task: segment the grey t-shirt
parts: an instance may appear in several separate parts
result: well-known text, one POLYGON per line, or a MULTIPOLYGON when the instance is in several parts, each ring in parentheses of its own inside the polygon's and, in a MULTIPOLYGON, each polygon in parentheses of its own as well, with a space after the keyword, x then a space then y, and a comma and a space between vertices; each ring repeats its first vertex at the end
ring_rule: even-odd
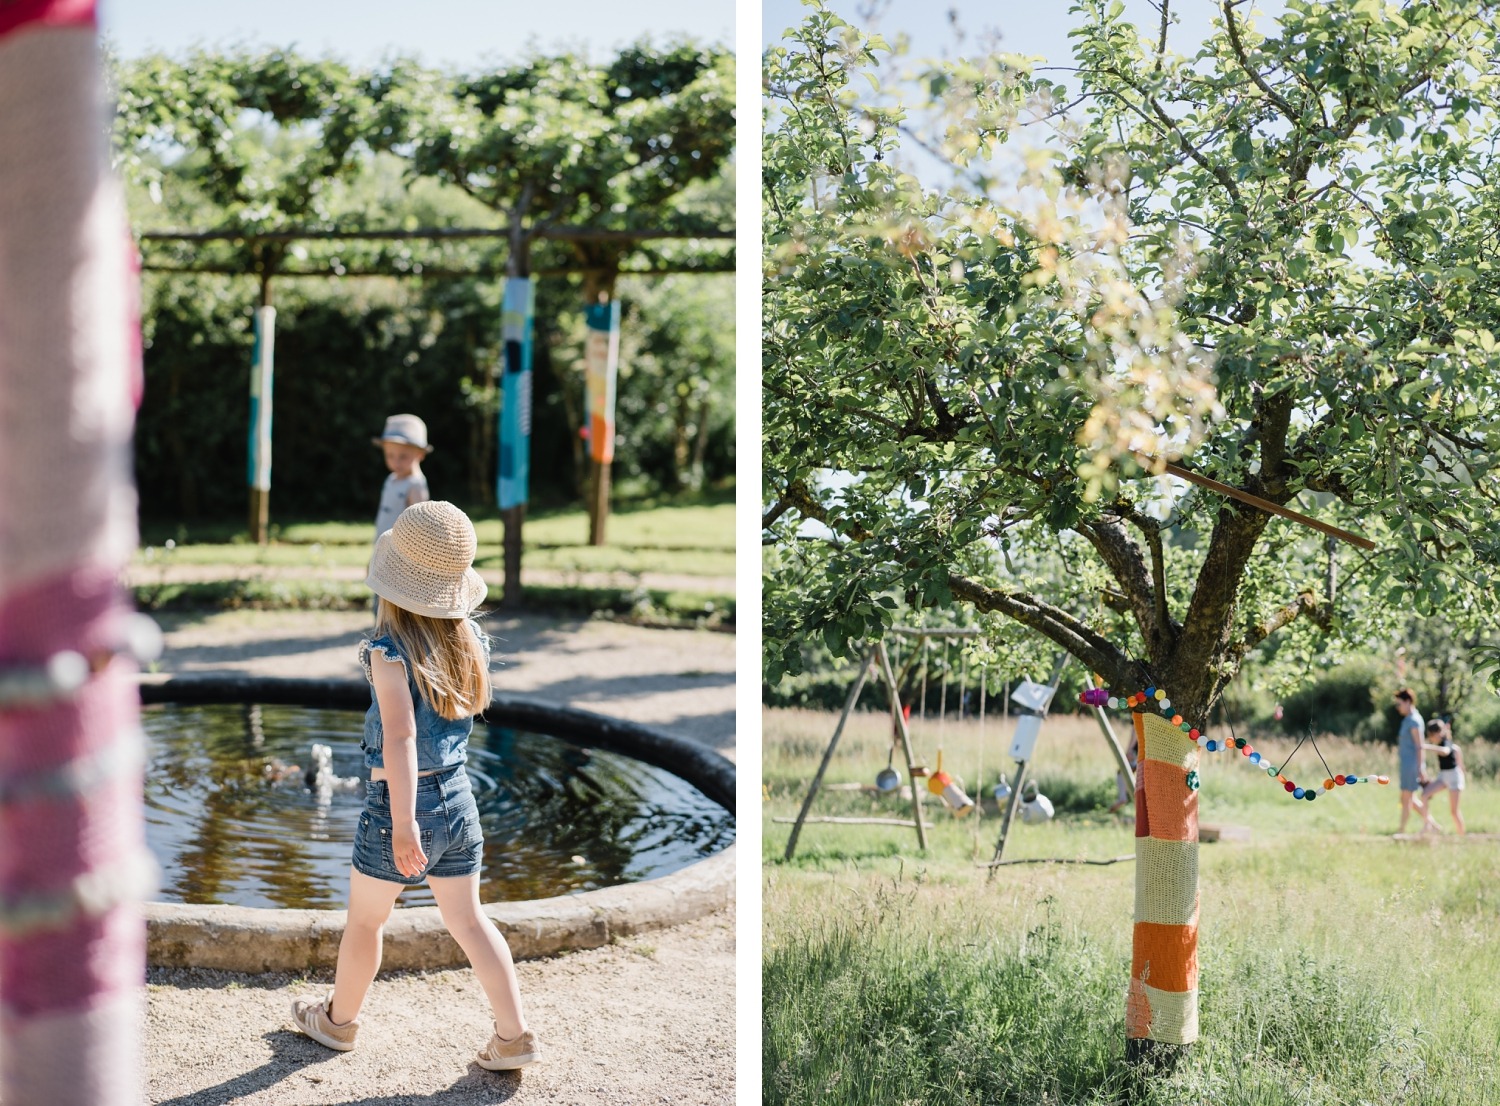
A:
POLYGON ((397 518, 410 502, 421 502, 430 498, 427 480, 420 472, 414 472, 409 478, 401 479, 391 472, 383 486, 375 526, 376 538, 393 526, 397 518))
POLYGON ((1424 720, 1414 707, 1409 714, 1401 720, 1398 730, 1398 755, 1401 761, 1415 766, 1420 762, 1419 749, 1424 729, 1424 720))

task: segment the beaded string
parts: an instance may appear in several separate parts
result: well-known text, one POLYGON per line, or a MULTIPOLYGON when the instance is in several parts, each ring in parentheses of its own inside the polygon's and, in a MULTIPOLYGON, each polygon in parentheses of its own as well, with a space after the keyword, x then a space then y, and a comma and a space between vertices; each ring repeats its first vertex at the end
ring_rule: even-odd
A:
MULTIPOLYGON (((1252 766, 1262 770, 1296 800, 1314 801, 1320 792, 1362 783, 1388 785, 1390 777, 1382 775, 1333 774, 1312 736, 1304 735, 1279 767, 1271 763, 1246 740, 1235 735, 1231 724, 1231 740, 1210 738, 1173 711, 1171 702, 1164 689, 1151 686, 1142 691, 1124 697, 1103 688, 1089 688, 1079 696, 1083 705, 1116 709, 1124 707, 1133 711, 1156 710, 1172 725, 1177 727, 1208 753, 1235 748, 1252 766), (1301 786, 1285 776, 1285 768, 1303 744, 1310 741, 1328 775, 1322 782, 1322 788, 1301 786)), ((1199 783, 1196 771, 1187 775, 1188 786, 1196 791, 1199 783)))

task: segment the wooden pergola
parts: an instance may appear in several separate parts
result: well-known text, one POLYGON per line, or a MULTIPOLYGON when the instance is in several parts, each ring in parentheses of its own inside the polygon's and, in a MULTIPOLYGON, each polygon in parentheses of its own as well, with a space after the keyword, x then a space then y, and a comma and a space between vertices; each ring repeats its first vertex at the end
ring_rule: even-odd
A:
MULTIPOLYGON (((439 279, 529 279, 605 272, 585 263, 533 270, 530 263, 531 245, 539 241, 637 244, 650 241, 721 241, 735 237, 734 228, 685 226, 630 229, 550 225, 530 227, 517 223, 493 227, 440 227, 345 230, 298 228, 265 231, 234 229, 142 231, 137 237, 144 250, 151 244, 182 243, 199 246, 215 242, 244 244, 250 247, 250 258, 239 264, 221 262, 167 263, 143 257, 142 271, 175 274, 208 274, 256 277, 261 285, 256 318, 256 345, 251 367, 252 423, 250 430, 249 530, 252 542, 266 543, 269 523, 269 464, 274 318, 272 279, 279 277, 383 277, 439 279), (348 242, 493 240, 508 243, 503 264, 458 268, 411 263, 368 267, 287 265, 283 252, 267 248, 303 241, 348 242)), ((508 507, 502 503, 504 579, 503 603, 518 602, 525 503, 508 507)), ((665 260, 642 267, 610 269, 610 275, 658 276, 678 273, 717 274, 735 271, 733 247, 696 258, 665 260)), ((607 496, 608 474, 603 465, 595 474, 596 499, 590 513, 607 509, 598 501, 607 496)), ((516 367, 529 375, 531 315, 527 314, 524 363, 516 367)), ((522 447, 529 450, 529 430, 522 447)))

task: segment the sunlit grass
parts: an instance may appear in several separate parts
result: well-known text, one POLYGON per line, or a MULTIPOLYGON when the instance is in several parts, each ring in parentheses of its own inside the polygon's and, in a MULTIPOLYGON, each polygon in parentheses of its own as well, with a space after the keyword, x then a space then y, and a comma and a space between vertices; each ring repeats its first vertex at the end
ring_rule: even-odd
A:
MULTIPOLYGON (((763 1080, 770 1103, 1104 1103, 1124 1100, 1123 1011, 1133 907, 1134 867, 1021 865, 985 871, 1000 826, 992 805, 982 819, 955 820, 929 795, 930 849, 922 855, 911 828, 808 825, 792 863, 780 859, 790 827, 771 820, 794 815, 836 720, 827 712, 765 712, 763 1080)), ((1313 803, 1293 801, 1262 775, 1221 755, 1205 757, 1201 819, 1250 827, 1249 844, 1204 844, 1200 851, 1201 1040, 1174 1076, 1147 1083, 1136 1100, 1154 1103, 1500 1103, 1500 888, 1500 849, 1492 839, 1393 841, 1398 802, 1393 786, 1342 788, 1313 803)), ((1006 846, 1006 857, 1113 857, 1133 852, 1133 825, 1098 808, 1114 798, 1113 763, 1095 722, 1054 717, 1044 726, 1034 763, 1043 790, 1069 794, 1080 809, 1043 825, 1015 825, 1006 846)), ((977 724, 948 718, 941 728, 945 765, 975 790, 982 756, 986 791, 1008 759, 1009 728, 987 719, 982 746, 977 724)), ((853 719, 828 774, 831 781, 870 782, 885 763, 890 720, 864 714, 853 719)), ((1391 751, 1319 739, 1334 772, 1394 772, 1391 751)), ((903 815, 910 805, 860 792, 836 791, 820 795, 813 813, 903 815)), ((1471 833, 1500 831, 1500 793, 1488 783, 1470 788, 1463 803, 1471 833)), ((915 740, 919 758, 933 765, 939 726, 918 721, 915 740)), ((1276 759, 1293 743, 1267 737, 1261 747, 1276 759)), ((1325 772, 1313 755, 1307 777, 1325 772)))

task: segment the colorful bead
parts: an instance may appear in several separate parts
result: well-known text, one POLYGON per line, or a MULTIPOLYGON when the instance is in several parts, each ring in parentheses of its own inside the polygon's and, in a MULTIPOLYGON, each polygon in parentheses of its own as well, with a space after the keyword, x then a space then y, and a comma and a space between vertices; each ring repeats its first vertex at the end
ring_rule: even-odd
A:
POLYGON ((1389 782, 1389 777, 1384 775, 1377 776, 1377 782, 1381 785, 1387 785, 1389 782))
POLYGON ((1156 693, 1157 689, 1153 686, 1147 688, 1144 694, 1147 697, 1156 697, 1156 693))
POLYGON ((1260 765, 1262 759, 1261 754, 1253 751, 1249 751, 1248 756, 1252 764, 1260 765))
POLYGON ((1332 790, 1336 785, 1334 779, 1330 778, 1326 778, 1322 785, 1325 790, 1332 790))
POLYGON ((1254 751, 1252 747, 1247 744, 1243 744, 1241 747, 1241 755, 1248 757, 1254 755, 1254 751))
POLYGON ((1107 704, 1110 709, 1117 709, 1119 706, 1119 699, 1113 695, 1108 699, 1107 704))
POLYGON ((1289 781, 1281 781, 1284 783, 1284 787, 1287 792, 1295 793, 1296 789, 1295 784, 1289 781))
POLYGON ((1359 782, 1359 777, 1351 775, 1345 777, 1344 781, 1346 785, 1353 785, 1359 782))
POLYGON ((1164 711, 1171 707, 1171 701, 1166 698, 1161 698, 1161 706, 1164 711))
POLYGON ((1187 773, 1186 780, 1187 785, 1190 789, 1195 791, 1200 788, 1200 778, 1198 772, 1195 770, 1187 773))
POLYGON ((1319 793, 1314 789, 1306 789, 1305 798, 1309 801, 1315 800, 1319 793))
POLYGON ((1302 799, 1306 793, 1302 787, 1292 787, 1290 789, 1295 799, 1302 799))
POLYGON ((1345 785, 1347 781, 1347 776, 1343 774, 1338 774, 1334 779, 1335 784, 1339 786, 1345 785))
POLYGON ((1204 744, 1206 749, 1211 752, 1217 750, 1217 742, 1211 739, 1204 744))
POLYGON ((1196 741, 1200 736, 1200 731, 1196 728, 1192 728, 1189 732, 1190 738, 1196 741))

